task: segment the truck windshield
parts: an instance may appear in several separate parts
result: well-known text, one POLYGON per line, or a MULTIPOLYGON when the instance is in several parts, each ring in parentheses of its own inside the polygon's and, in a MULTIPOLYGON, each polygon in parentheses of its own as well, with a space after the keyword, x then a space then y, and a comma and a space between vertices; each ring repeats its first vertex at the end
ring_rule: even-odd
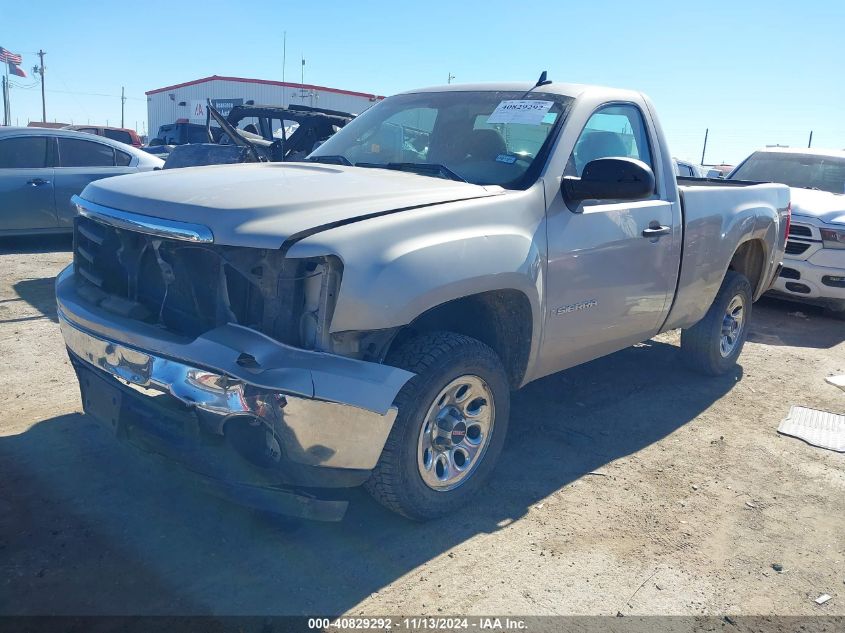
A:
POLYGON ((732 179, 782 183, 792 187, 801 188, 816 189, 838 194, 845 194, 845 158, 811 154, 787 152, 761 152, 753 154, 730 175, 732 179))
POLYGON ((557 129, 572 99, 561 95, 538 92, 484 91, 449 91, 395 95, 377 104, 355 119, 312 153, 308 160, 394 169, 400 164, 404 170, 435 177, 450 177, 481 185, 498 185, 508 188, 526 188, 535 181, 553 139, 552 131, 557 129))

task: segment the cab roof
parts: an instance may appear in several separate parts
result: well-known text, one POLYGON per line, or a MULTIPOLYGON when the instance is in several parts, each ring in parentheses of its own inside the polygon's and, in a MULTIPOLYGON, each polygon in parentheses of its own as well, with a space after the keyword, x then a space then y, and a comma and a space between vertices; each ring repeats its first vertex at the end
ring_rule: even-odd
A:
POLYGON ((559 82, 552 82, 535 88, 535 82, 493 82, 491 83, 450 84, 410 90, 401 94, 408 94, 455 91, 455 92, 486 91, 526 92, 530 91, 535 92, 557 94, 573 98, 577 98, 586 93, 598 93, 608 100, 618 99, 623 100, 641 98, 642 94, 636 91, 594 85, 559 82))

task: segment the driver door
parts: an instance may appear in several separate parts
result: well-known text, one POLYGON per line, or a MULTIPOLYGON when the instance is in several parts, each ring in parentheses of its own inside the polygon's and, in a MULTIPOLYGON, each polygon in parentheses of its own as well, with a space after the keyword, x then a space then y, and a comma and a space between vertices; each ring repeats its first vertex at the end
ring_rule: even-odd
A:
MULTIPOLYGON (((564 369, 648 339, 657 333, 669 308, 677 277, 681 234, 674 204, 654 195, 650 199, 634 201, 598 200, 567 204, 558 192, 547 209, 548 266, 546 286, 547 306, 541 361, 544 374, 564 369), (665 226, 665 234, 655 237, 642 231, 665 226)), ((614 104, 601 107, 589 118, 569 158, 565 174, 580 176, 588 161, 609 157, 627 157, 639 159, 656 171, 647 127, 640 108, 633 104, 614 104)))

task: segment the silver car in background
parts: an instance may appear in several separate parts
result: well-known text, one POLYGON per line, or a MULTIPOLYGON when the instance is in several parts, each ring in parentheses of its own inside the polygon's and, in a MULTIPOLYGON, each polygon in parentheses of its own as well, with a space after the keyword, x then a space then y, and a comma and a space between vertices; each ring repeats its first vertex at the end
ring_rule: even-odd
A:
POLYGON ((92 181, 107 177, 153 170, 163 165, 163 160, 126 144, 82 132, 57 129, 7 127, 0 129, 0 236, 70 232, 73 228, 73 219, 77 210, 70 200, 72 196, 78 194, 92 181))
POLYGON ((707 177, 707 169, 700 165, 691 162, 673 158, 673 164, 676 177, 699 178, 703 178, 707 177))

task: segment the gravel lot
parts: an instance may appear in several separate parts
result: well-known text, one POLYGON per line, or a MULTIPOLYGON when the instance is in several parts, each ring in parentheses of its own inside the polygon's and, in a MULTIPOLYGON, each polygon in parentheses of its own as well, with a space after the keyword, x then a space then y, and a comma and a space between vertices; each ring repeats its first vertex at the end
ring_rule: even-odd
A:
POLYGON ((766 300, 755 306, 750 340, 734 375, 708 380, 683 370, 677 357, 677 333, 667 333, 649 342, 537 382, 515 394, 510 435, 500 468, 483 498, 452 517, 420 526, 395 517, 357 490, 342 524, 279 523, 195 491, 184 478, 115 443, 106 430, 82 414, 76 383, 57 328, 52 291, 53 277, 71 260, 69 239, 40 239, 0 242, 0 369, 4 386, 0 425, 0 614, 523 614, 845 614, 845 457, 775 433, 792 403, 845 413, 845 394, 824 382, 825 376, 845 373, 845 324, 827 318, 813 308, 766 300), (821 607, 813 599, 826 592, 833 598, 821 607))

